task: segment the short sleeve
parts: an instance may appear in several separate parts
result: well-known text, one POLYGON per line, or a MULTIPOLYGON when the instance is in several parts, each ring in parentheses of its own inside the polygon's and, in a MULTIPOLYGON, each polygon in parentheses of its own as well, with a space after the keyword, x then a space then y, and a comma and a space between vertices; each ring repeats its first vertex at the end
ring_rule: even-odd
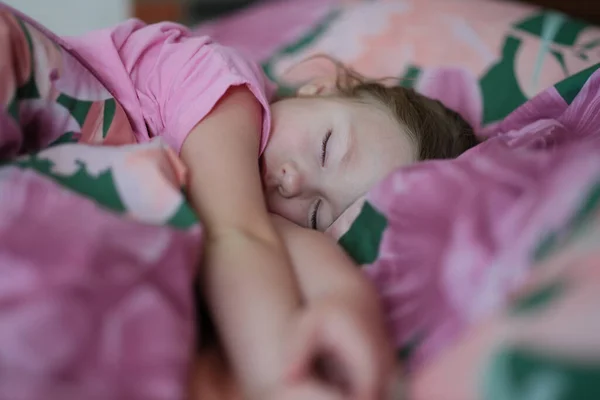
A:
POLYGON ((152 25, 142 25, 137 29, 128 31, 127 37, 120 40, 118 52, 134 86, 148 130, 152 135, 160 136, 178 152, 191 129, 211 112, 213 108, 229 89, 234 86, 246 85, 263 107, 263 121, 261 141, 261 153, 265 146, 270 130, 270 118, 269 101, 273 92, 273 86, 258 66, 244 58, 241 54, 230 48, 222 46, 205 36, 195 36, 183 26, 171 22, 152 25))

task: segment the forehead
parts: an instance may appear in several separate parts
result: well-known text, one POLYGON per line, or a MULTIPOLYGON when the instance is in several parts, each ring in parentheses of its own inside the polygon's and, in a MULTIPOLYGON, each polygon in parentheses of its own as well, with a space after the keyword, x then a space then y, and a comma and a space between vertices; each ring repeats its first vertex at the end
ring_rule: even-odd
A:
POLYGON ((398 120, 386 106, 374 101, 361 101, 355 100, 346 103, 348 117, 353 126, 376 137, 376 136, 385 137, 396 137, 400 135, 405 135, 408 133, 404 125, 398 121, 398 120))
POLYGON ((373 151, 380 152, 382 157, 386 156, 391 157, 396 156, 404 164, 417 161, 418 147, 412 135, 407 127, 395 118, 391 111, 383 105, 355 101, 348 105, 348 118, 351 134, 356 142, 358 148, 362 148, 369 149, 373 151))

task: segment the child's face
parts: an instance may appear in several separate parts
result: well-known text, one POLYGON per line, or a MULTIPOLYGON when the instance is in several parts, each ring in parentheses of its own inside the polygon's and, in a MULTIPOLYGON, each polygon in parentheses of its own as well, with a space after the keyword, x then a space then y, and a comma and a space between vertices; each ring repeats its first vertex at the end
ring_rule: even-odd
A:
POLYGON ((302 226, 322 230, 327 229, 345 209, 394 169, 416 161, 415 145, 398 122, 381 106, 341 98, 312 96, 286 99, 272 105, 273 122, 271 136, 262 158, 263 178, 269 210, 302 226))

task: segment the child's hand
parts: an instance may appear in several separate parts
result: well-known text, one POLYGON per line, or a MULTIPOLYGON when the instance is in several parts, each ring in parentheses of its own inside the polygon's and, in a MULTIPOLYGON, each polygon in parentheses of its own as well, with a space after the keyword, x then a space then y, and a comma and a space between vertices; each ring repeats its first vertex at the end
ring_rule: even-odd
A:
POLYGON ((388 340, 380 315, 374 315, 348 296, 340 296, 330 295, 307 306, 305 313, 301 318, 298 329, 294 332, 291 361, 287 374, 288 382, 298 382, 314 377, 315 373, 350 399, 388 399, 394 376, 393 361, 393 350, 388 340))

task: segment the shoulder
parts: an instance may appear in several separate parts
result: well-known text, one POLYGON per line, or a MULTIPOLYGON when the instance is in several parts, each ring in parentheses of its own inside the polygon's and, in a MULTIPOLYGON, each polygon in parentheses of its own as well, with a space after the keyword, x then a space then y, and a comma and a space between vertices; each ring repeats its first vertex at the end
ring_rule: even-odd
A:
POLYGON ((235 87, 245 87, 252 96, 261 107, 262 113, 260 144, 260 153, 266 147, 271 127, 271 118, 270 103, 275 90, 274 84, 266 77, 261 68, 235 49, 220 44, 207 37, 193 37, 181 41, 178 50, 163 48, 153 71, 168 71, 171 76, 168 80, 174 82, 174 86, 168 91, 171 95, 172 114, 178 114, 177 120, 185 125, 179 131, 184 133, 214 110, 216 105, 222 101, 235 87), (189 123, 184 122, 189 119, 189 123))

